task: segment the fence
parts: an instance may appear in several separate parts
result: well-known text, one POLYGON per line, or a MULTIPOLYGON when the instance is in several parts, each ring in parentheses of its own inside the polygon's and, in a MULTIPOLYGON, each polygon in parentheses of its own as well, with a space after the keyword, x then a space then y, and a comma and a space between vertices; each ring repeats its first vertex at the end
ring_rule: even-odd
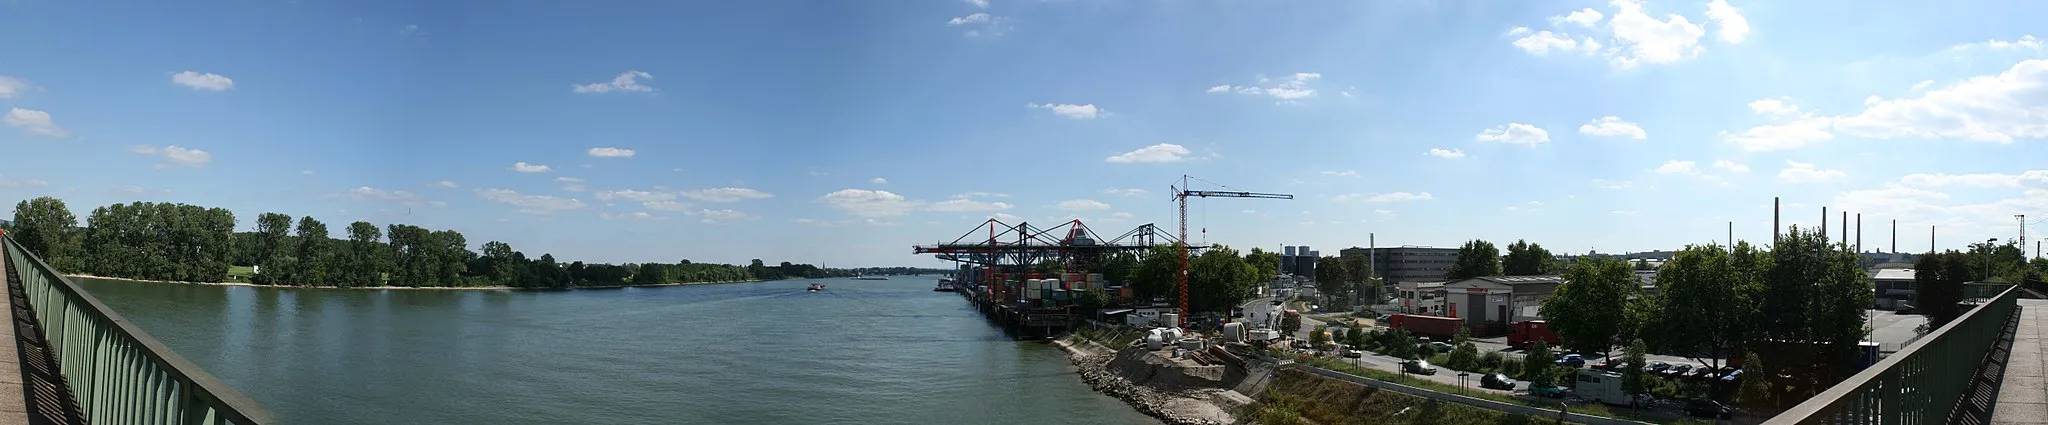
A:
MULTIPOLYGON (((2007 325, 2017 311, 2018 290, 2013 285, 1998 285, 1998 291, 1982 304, 1863 371, 1769 420, 1767 424, 1944 424, 1961 401, 1985 356, 2003 336, 2007 325)), ((1972 286, 1973 292, 1992 288, 1988 286, 1972 286)))
POLYGON ((53 356, 85 419, 95 424, 273 424, 270 414, 254 402, 182 357, 81 289, 10 237, 2 237, 9 269, 16 273, 53 356))

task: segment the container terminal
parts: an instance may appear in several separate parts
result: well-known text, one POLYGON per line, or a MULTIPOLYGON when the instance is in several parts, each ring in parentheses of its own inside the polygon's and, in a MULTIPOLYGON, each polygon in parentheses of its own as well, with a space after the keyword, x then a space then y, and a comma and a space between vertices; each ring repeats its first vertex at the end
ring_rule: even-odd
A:
MULTIPOLYGON (((1152 224, 1143 224, 1114 238, 1104 239, 1079 220, 1071 220, 1046 229, 1021 222, 1012 226, 992 217, 953 241, 912 247, 916 255, 930 254, 958 265, 950 278, 954 289, 993 322, 1017 338, 1046 338, 1066 332, 1082 319, 1076 304, 1085 291, 1098 288, 1111 295, 1111 305, 1130 305, 1135 302, 1133 291, 1122 282, 1110 282, 1096 269, 1113 254, 1121 253, 1142 256, 1155 246, 1178 243, 1177 239, 1152 224)), ((1199 251, 1207 246, 1189 246, 1190 250, 1199 251)))

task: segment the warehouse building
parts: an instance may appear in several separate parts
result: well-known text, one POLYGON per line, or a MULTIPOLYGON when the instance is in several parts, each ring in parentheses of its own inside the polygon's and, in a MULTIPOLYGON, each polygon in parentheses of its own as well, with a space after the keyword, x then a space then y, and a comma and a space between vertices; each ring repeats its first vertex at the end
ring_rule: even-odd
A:
POLYGON ((1539 313, 1541 300, 1555 291, 1556 287, 1564 282, 1561 276, 1550 275, 1546 276, 1496 276, 1480 277, 1445 283, 1445 316, 1463 318, 1468 327, 1475 329, 1474 335, 1489 336, 1504 334, 1508 324, 1526 320, 1542 320, 1539 313))

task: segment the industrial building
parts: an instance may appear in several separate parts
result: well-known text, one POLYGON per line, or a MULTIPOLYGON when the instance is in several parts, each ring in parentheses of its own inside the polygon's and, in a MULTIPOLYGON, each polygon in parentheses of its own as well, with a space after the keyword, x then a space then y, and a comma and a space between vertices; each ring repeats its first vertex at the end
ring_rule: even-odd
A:
POLYGON ((1488 336, 1505 333, 1509 323, 1527 320, 1541 320, 1539 313, 1541 300, 1554 292, 1557 286, 1565 281, 1561 276, 1550 275, 1546 276, 1494 276, 1480 277, 1445 283, 1445 316, 1463 318, 1468 327, 1475 329, 1474 334, 1488 336))
POLYGON ((1410 280, 1396 285, 1396 295, 1400 302, 1402 312, 1410 314, 1436 315, 1440 316, 1446 314, 1444 307, 1446 282, 1440 280, 1434 281, 1410 280))
POLYGON ((1915 283, 1916 273, 1914 269, 1904 268, 1887 268, 1878 270, 1870 274, 1875 293, 1875 307, 1885 309, 1896 309, 1900 303, 1913 304, 1915 295, 1915 283))
POLYGON ((1419 246, 1370 248, 1370 257, 1373 264, 1374 276, 1384 279, 1385 284, 1397 286, 1405 282, 1426 281, 1442 281, 1447 271, 1456 260, 1458 250, 1454 248, 1442 248, 1419 246))
POLYGON ((1320 256, 1318 251, 1313 250, 1308 246, 1283 246, 1281 253, 1280 273, 1303 277, 1314 277, 1316 261, 1320 256))

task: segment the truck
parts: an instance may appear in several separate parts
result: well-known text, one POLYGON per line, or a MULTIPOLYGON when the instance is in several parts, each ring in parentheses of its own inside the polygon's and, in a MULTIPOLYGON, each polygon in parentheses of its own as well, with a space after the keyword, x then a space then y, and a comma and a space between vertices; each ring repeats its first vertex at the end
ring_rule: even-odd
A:
POLYGON ((1511 347, 1519 349, 1527 349, 1535 341, 1542 341, 1551 346, 1556 346, 1559 342, 1559 338, 1547 328, 1547 321, 1537 320, 1515 322, 1511 326, 1507 341, 1511 347))
POLYGON ((1394 314, 1389 316, 1389 327, 1396 329, 1403 329, 1414 335, 1427 336, 1439 339, 1453 338, 1464 325, 1463 319, 1459 318, 1404 314, 1394 314))

